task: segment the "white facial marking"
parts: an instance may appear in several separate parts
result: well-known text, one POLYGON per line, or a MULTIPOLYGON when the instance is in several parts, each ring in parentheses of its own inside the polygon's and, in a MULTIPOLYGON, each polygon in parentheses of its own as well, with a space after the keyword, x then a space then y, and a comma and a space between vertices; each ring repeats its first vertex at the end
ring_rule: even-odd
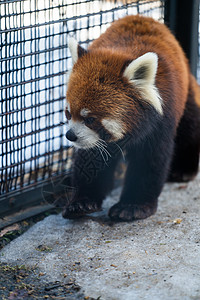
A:
POLYGON ((72 37, 70 37, 68 41, 68 46, 70 50, 72 58, 73 64, 77 62, 78 58, 78 42, 72 37))
POLYGON ((84 108, 80 111, 80 115, 83 117, 87 117, 90 112, 91 114, 91 111, 89 109, 85 108, 84 108))
POLYGON ((78 148, 82 148, 87 149, 94 147, 99 140, 99 137, 97 133, 91 129, 86 126, 83 122, 70 120, 69 123, 69 131, 71 128, 77 137, 78 138, 76 142, 73 142, 73 145, 78 148))
POLYGON ((144 99, 146 101, 153 105, 156 110, 161 114, 163 114, 162 103, 162 99, 159 94, 159 92, 156 86, 155 85, 155 79, 157 71, 158 63, 158 57, 156 53, 149 52, 145 54, 132 61, 125 70, 124 72, 124 76, 132 83, 136 86, 144 99))
POLYGON ((114 140, 118 140, 122 138, 123 138, 124 135, 124 131, 121 123, 119 122, 121 121, 117 121, 112 119, 103 119, 102 122, 102 124, 107 131, 111 134, 114 139, 114 140))

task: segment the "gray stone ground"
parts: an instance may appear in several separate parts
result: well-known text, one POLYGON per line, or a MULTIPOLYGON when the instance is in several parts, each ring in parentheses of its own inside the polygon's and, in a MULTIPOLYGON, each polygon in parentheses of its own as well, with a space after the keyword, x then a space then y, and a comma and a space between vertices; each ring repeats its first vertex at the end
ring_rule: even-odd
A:
POLYGON ((64 220, 61 215, 52 215, 36 224, 25 233, 13 241, 0 252, 0 261, 9 264, 24 264, 28 266, 37 266, 42 274, 41 279, 46 282, 60 281, 64 283, 72 279, 80 286, 85 298, 92 297, 96 299, 117 300, 149 299, 153 300, 182 299, 200 299, 200 173, 195 180, 187 184, 166 184, 160 197, 158 210, 155 215, 145 220, 128 223, 111 223, 107 216, 108 207, 118 200, 120 189, 116 189, 105 201, 103 211, 77 221, 64 220), (45 247, 50 251, 38 251, 38 247, 45 247))

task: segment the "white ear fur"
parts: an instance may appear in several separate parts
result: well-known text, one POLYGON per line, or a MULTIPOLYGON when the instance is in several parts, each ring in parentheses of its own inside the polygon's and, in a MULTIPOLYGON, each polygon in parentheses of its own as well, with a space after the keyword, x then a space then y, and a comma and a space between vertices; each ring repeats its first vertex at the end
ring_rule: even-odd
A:
POLYGON ((72 58, 73 64, 77 62, 78 58, 78 43, 73 37, 69 37, 68 44, 68 46, 70 50, 72 58))
POLYGON ((152 106, 153 105, 156 110, 161 114, 163 113, 162 106, 162 100, 160 96, 157 88, 155 85, 155 80, 158 64, 158 58, 157 54, 152 52, 149 52, 145 54, 132 61, 126 68, 124 72, 124 76, 132 83, 138 88, 145 101, 149 102, 152 106))

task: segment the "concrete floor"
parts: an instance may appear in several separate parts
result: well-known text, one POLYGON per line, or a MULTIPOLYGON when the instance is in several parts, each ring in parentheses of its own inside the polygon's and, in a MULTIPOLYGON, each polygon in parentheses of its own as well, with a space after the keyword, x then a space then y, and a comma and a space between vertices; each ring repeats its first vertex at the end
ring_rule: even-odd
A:
POLYGON ((88 300, 90 296, 95 299, 116 300, 150 299, 155 300, 179 299, 183 300, 190 299, 200 299, 200 173, 193 182, 186 184, 166 184, 160 197, 158 210, 155 215, 145 220, 128 223, 111 223, 107 216, 108 208, 119 199, 120 189, 114 190, 104 203, 103 211, 76 221, 64 220, 61 215, 52 215, 35 225, 22 235, 13 241, 0 252, 0 261, 9 264, 16 264, 37 267, 42 274, 41 280, 45 282, 59 281, 64 283, 70 280, 75 281, 81 287, 81 291, 88 300))

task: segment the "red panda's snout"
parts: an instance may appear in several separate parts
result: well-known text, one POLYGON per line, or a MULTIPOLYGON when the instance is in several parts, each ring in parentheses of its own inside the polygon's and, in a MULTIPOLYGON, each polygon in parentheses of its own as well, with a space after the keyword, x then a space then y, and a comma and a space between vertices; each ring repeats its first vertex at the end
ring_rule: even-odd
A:
POLYGON ((71 130, 73 129, 71 129, 67 131, 66 136, 67 139, 72 142, 76 142, 77 141, 77 137, 76 134, 71 130))
POLYGON ((99 119, 101 118, 86 116, 86 112, 90 112, 85 108, 81 110, 81 114, 82 118, 76 119, 70 118, 70 121, 68 118, 68 130, 66 134, 66 138, 71 142, 72 142, 75 147, 79 148, 90 149, 89 148, 105 146, 106 144, 111 142, 115 142, 123 138, 126 132, 123 126, 122 122, 113 119, 105 118, 99 119))

